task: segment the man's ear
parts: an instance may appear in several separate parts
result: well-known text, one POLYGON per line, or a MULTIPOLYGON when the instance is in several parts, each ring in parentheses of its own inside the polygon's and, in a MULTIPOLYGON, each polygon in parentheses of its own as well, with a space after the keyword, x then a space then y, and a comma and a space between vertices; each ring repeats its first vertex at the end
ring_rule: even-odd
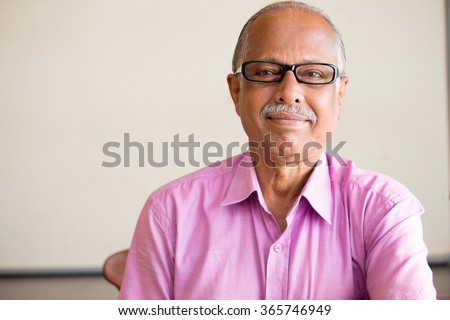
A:
POLYGON ((346 92, 346 88, 347 86, 349 81, 348 77, 345 76, 341 78, 340 81, 338 92, 339 111, 338 112, 338 118, 340 121, 342 116, 342 112, 343 100, 346 92))
POLYGON ((235 106, 235 109, 236 113, 240 116, 239 104, 239 100, 240 86, 238 77, 234 74, 229 74, 227 77, 227 81, 229 89, 230 94, 235 106))

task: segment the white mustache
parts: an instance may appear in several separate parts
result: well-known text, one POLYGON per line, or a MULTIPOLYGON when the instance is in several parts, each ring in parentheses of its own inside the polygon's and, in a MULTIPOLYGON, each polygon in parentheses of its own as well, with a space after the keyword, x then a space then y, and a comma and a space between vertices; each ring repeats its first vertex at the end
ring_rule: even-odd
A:
POLYGON ((303 106, 292 105, 280 104, 269 104, 265 106, 264 106, 260 113, 260 116, 265 119, 271 114, 274 113, 284 112, 285 113, 294 113, 305 117, 314 124, 317 120, 317 117, 314 111, 307 108, 303 106))

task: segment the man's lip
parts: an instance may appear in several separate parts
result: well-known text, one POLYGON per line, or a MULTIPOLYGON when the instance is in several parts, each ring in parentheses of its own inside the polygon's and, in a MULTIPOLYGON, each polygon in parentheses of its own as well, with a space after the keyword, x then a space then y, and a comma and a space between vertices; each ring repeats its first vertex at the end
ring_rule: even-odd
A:
POLYGON ((268 114, 266 118, 272 120, 278 120, 295 121, 299 121, 303 122, 310 121, 307 117, 293 113, 290 113, 278 112, 276 113, 272 113, 268 114))

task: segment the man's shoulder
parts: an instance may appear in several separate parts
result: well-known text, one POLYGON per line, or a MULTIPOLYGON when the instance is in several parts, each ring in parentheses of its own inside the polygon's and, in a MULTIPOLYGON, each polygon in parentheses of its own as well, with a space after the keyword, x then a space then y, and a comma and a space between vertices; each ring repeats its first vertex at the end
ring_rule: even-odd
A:
POLYGON ((211 191, 214 192, 219 190, 223 186, 228 186, 229 182, 232 178, 237 167, 240 165, 243 155, 239 154, 230 158, 220 161, 192 172, 174 180, 160 187, 151 194, 151 197, 155 197, 166 196, 172 194, 179 196, 196 193, 200 196, 199 192, 211 191))
POLYGON ((343 194, 348 194, 366 196, 375 196, 386 202, 393 204, 409 199, 417 201, 415 197, 406 186, 394 178, 382 173, 364 169, 358 167, 355 162, 349 159, 342 158, 336 159, 328 155, 327 156, 331 182, 336 185, 343 194))

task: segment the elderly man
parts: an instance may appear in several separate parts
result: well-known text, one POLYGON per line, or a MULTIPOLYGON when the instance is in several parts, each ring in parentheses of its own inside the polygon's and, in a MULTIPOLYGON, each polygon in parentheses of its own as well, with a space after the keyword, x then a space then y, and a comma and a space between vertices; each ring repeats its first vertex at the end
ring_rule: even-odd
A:
POLYGON ((269 5, 253 16, 244 27, 239 38, 233 61, 233 72, 227 79, 232 99, 250 143, 249 152, 198 171, 168 184, 153 193, 146 203, 138 221, 130 250, 120 298, 129 299, 435 299, 436 293, 432 283, 432 274, 426 262, 427 250, 423 242, 420 216, 424 211, 417 199, 403 186, 389 177, 359 169, 350 161, 335 158, 324 152, 327 134, 334 131, 339 120, 348 79, 344 74, 345 54, 340 34, 330 20, 317 9, 298 2, 288 1, 269 5))

